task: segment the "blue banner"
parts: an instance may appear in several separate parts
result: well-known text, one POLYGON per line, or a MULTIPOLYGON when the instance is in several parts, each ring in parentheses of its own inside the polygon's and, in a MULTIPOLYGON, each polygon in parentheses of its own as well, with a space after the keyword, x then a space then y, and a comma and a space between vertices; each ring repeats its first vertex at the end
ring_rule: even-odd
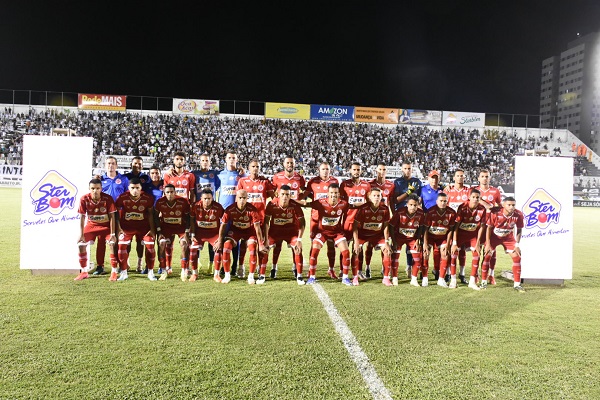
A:
POLYGON ((354 121, 354 106, 341 106, 319 105, 311 105, 310 116, 310 120, 342 121, 354 121))

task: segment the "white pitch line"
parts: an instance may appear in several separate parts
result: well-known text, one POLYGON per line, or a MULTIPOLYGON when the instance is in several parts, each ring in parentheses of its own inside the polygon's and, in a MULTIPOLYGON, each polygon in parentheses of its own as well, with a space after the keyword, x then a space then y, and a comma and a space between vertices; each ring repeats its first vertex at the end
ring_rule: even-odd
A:
POLYGON ((313 284, 313 288, 328 314, 336 330, 340 336, 351 358, 356 365, 374 399, 392 399, 391 394, 385 386, 368 358, 361 348, 357 340, 340 314, 324 289, 318 284, 313 284))

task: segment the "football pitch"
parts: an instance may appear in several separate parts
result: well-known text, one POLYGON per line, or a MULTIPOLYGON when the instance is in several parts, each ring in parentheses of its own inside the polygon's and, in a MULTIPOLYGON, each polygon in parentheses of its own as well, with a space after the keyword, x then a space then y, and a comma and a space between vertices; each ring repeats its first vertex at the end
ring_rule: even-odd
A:
MULTIPOLYGON (((178 280, 179 264, 174 262, 174 275, 163 282, 152 282, 132 271, 126 282, 109 282, 106 275, 74 283, 75 272, 68 276, 32 276, 29 270, 19 270, 20 216, 21 189, 0 189, 0 206, 3 212, 0 228, 0 399, 50 398, 71 399, 360 399, 378 398, 417 399, 600 399, 600 304, 599 243, 600 209, 575 208, 573 278, 560 287, 525 285, 526 293, 517 293, 499 272, 511 269, 508 255, 499 254, 496 272, 498 284, 478 293, 462 285, 454 291, 437 287, 415 288, 401 272, 399 287, 384 287, 380 278, 381 257, 378 251, 373 256, 373 278, 357 287, 347 287, 327 277, 326 250, 320 253, 317 274, 319 287, 297 286, 292 277, 290 250, 284 247, 280 258, 278 278, 258 287, 235 278, 227 285, 213 282, 207 270, 207 250, 202 251, 200 280, 192 283, 178 280), (325 307, 323 296, 331 302, 325 307)), ((63 240, 72 242, 75 263, 77 232, 63 240)), ((310 243, 306 233, 303 256, 307 262, 310 243)), ((406 265, 402 256, 400 270, 406 265)))

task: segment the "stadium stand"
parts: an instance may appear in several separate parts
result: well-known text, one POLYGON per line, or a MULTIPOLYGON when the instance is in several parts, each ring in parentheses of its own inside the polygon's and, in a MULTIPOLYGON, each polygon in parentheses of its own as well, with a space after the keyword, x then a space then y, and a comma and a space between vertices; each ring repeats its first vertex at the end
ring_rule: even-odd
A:
MULTIPOLYGON (((441 182, 451 182, 454 169, 464 168, 467 183, 476 183, 479 169, 485 167, 492 171, 494 184, 514 184, 513 158, 529 149, 548 156, 560 155, 574 156, 567 142, 559 138, 524 137, 507 131, 450 129, 420 126, 385 126, 373 124, 345 123, 328 123, 317 121, 279 120, 244 117, 221 117, 198 118, 169 114, 142 115, 137 113, 100 112, 78 111, 74 112, 38 111, 31 109, 29 113, 13 113, 5 108, 0 114, 0 163, 20 164, 22 155, 22 138, 24 134, 49 135, 53 128, 72 129, 79 135, 94 137, 94 154, 98 161, 103 155, 154 156, 158 165, 166 167, 174 151, 183 151, 189 154, 188 162, 191 169, 196 167, 201 153, 206 152, 213 156, 212 163, 215 168, 223 166, 226 152, 231 149, 237 152, 241 165, 246 165, 249 160, 255 158, 261 162, 263 175, 271 175, 280 170, 283 157, 289 153, 296 158, 298 167, 305 175, 315 175, 321 161, 330 162, 335 174, 343 175, 353 160, 366 165, 365 176, 373 176, 370 166, 382 162, 389 166, 399 165, 405 160, 412 161, 421 177, 434 168, 442 172, 441 182)), ((598 169, 584 157, 576 157, 574 176, 579 176, 584 169, 586 176, 600 176, 598 169)))

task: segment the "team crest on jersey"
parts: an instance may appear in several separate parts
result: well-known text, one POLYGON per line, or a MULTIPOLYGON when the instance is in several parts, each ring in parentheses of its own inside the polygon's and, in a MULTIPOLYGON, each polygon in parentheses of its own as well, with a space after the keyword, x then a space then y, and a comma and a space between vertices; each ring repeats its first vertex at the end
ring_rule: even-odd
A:
POLYGON ((292 218, 293 215, 290 213, 288 215, 287 213, 287 218, 292 218))
POLYGON ((146 208, 142 205, 141 205, 138 207, 139 211, 144 211, 145 209, 146 208))
POLYGON ((489 195, 488 198, 489 201, 493 201, 494 198, 493 195, 489 195))
POLYGON ((342 214, 342 210, 337 210, 337 215, 341 215, 342 214))
POLYGON ((34 214, 39 215, 48 212, 53 215, 57 215, 63 212, 65 208, 73 209, 75 205, 75 201, 78 193, 77 187, 55 170, 52 170, 47 172, 31 191, 30 194, 34 208, 34 214))
POLYGON ((481 219, 481 218, 478 214, 475 218, 475 221, 480 221, 481 219))
POLYGON ((176 216, 180 216, 181 215, 181 211, 177 210, 175 213, 176 216))
POLYGON ((185 187, 188 183, 188 181, 184 179, 182 182, 182 183, 185 187))
POLYGON ((115 179, 115 181, 116 184, 121 184, 122 182, 123 181, 119 178, 115 179))
POLYGON ((294 188, 294 189, 298 188, 298 183, 294 182, 292 184, 292 188, 294 188))
POLYGON ((365 195, 365 193, 366 193, 364 189, 363 189, 360 191, 361 195, 365 195))
POLYGON ((244 221, 248 221, 249 219, 249 217, 248 216, 244 216, 243 219, 244 221))
POLYGON ((387 189, 385 189, 384 192, 385 195, 388 195, 389 194, 389 190, 387 189))
POLYGON ((538 187, 525 203, 522 210, 525 217, 525 228, 530 229, 538 226, 541 229, 545 229, 553 223, 559 224, 561 209, 561 204, 545 190, 538 187))
POLYGON ((101 207, 100 210, 100 212, 104 213, 108 210, 104 207, 101 207))
POLYGON ((258 188, 259 191, 261 191, 265 188, 261 185, 259 185, 258 188))
POLYGON ((467 196, 466 195, 462 195, 462 200, 465 201, 467 200, 467 196))
POLYGON ((210 173, 209 176, 210 179, 213 179, 214 178, 214 174, 212 173, 210 173))
POLYGON ((443 223, 443 225, 447 226, 448 225, 448 221, 446 220, 444 220, 443 223))
POLYGON ((377 221, 382 221, 382 216, 378 215, 380 216, 377 216, 377 221))

